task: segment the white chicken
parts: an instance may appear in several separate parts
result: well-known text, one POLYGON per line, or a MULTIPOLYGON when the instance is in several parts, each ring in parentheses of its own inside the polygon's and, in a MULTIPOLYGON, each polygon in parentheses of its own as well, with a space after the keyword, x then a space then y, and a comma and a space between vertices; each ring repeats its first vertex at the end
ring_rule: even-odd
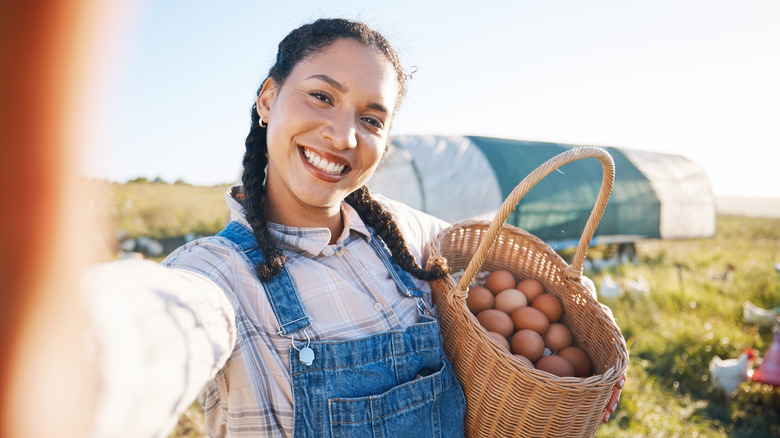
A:
POLYGON ((718 356, 714 356, 709 363, 709 369, 713 386, 722 390, 730 396, 734 393, 741 383, 749 379, 753 364, 757 356, 755 349, 747 348, 737 359, 722 359, 718 356))
POLYGON ((761 327, 772 327, 780 317, 780 306, 775 307, 774 309, 764 309, 746 300, 743 304, 743 318, 746 324, 757 324, 761 327))
POLYGON ((649 283, 645 280, 643 276, 639 276, 638 278, 634 279, 627 279, 623 282, 623 286, 626 292, 636 298, 647 297, 650 293, 650 287, 649 283))
POLYGON ((610 274, 606 274, 602 279, 601 285, 599 289, 598 295, 604 298, 610 299, 619 297, 623 295, 625 291, 621 284, 613 279, 610 274))

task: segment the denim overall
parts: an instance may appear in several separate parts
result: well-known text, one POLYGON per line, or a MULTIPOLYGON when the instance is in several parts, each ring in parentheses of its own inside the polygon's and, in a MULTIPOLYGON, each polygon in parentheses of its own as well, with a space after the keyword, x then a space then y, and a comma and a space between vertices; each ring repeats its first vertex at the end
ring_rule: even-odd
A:
MULTIPOLYGON (((395 263, 379 237, 372 231, 371 244, 386 266, 402 294, 418 301, 419 321, 403 330, 385 332, 363 338, 344 341, 317 341, 309 339, 307 329, 311 324, 300 303, 298 294, 286 269, 263 285, 279 325, 279 335, 294 338, 288 353, 294 401, 294 437, 432 437, 455 438, 464 436, 463 423, 465 400, 452 368, 443 351, 437 321, 426 309, 419 290, 406 272, 395 263)), ((238 244, 254 264, 265 259, 250 231, 233 221, 220 235, 238 244)), ((240 307, 236 310, 237 324, 251 324, 240 307)), ((253 349, 247 340, 241 344, 242 350, 253 349)), ((253 385, 261 392, 260 384, 253 379, 253 385)))

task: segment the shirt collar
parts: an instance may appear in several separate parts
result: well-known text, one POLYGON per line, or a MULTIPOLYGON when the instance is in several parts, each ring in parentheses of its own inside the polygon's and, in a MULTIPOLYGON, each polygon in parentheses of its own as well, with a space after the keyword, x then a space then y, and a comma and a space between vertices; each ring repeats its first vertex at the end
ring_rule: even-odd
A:
MULTIPOLYGON (((295 227, 269 222, 269 229, 273 237, 280 243, 296 249, 304 251, 316 256, 321 255, 326 248, 330 246, 329 244, 331 236, 330 230, 326 228, 308 227, 295 227)), ((354 209, 347 202, 342 202, 341 207, 341 212, 344 222, 344 230, 334 246, 340 246, 345 244, 352 236, 361 237, 369 241, 371 237, 370 231, 354 209)))
MULTIPOLYGON (((305 227, 295 227, 269 222, 269 230, 271 234, 278 242, 287 246, 307 252, 313 255, 320 255, 329 244, 331 233, 327 228, 305 227)), ((342 201, 340 208, 344 224, 344 229, 341 236, 337 240, 336 246, 343 245, 353 233, 357 236, 361 236, 370 242, 372 234, 355 209, 347 203, 342 201)), ((238 185, 229 188, 225 196, 228 205, 231 211, 231 220, 236 221, 250 228, 245 216, 246 212, 242 204, 243 188, 238 185)))

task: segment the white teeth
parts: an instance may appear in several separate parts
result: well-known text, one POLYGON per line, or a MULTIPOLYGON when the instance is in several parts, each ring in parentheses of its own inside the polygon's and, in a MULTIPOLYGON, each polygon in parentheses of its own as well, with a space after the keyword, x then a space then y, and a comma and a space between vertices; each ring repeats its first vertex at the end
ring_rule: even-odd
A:
POLYGON ((304 154, 307 159, 307 161, 315 167, 329 174, 337 175, 341 173, 344 169, 346 165, 329 162, 325 158, 306 148, 304 148, 304 154))

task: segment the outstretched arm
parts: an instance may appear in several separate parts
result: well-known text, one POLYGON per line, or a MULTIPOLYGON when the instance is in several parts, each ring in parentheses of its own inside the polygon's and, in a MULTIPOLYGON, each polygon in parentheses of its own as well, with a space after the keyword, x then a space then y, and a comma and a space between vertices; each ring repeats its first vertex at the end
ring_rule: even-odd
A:
POLYGON ((93 437, 130 436, 166 436, 203 387, 224 365, 232 352, 236 334, 233 309, 222 290, 210 280, 192 272, 164 267, 151 261, 129 260, 102 264, 85 270, 81 285, 92 329, 89 333, 92 342, 98 382, 93 437))

